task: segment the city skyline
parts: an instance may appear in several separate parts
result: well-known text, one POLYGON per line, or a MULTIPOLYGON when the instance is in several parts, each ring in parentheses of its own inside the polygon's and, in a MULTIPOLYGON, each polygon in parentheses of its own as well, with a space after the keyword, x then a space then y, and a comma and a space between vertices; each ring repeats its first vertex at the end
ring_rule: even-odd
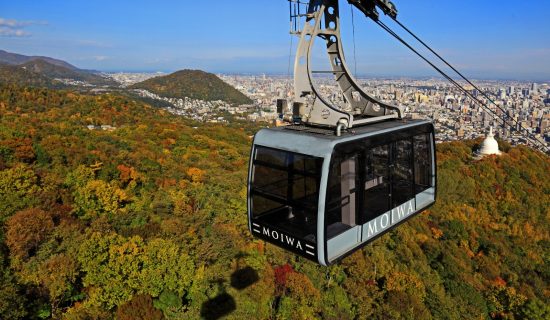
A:
MULTIPOLYGON (((28 55, 45 55, 65 60, 82 68, 106 71, 158 71, 169 72, 181 69, 199 69, 219 73, 252 73, 287 74, 289 53, 293 56, 297 38, 293 39, 294 48, 290 48, 290 37, 288 33, 288 5, 286 1, 253 2, 244 0, 238 5, 226 1, 189 3, 166 1, 161 4, 146 1, 109 3, 105 1, 85 2, 44 1, 38 2, 24 0, 0 4, 0 49, 28 55)), ((550 27, 550 22, 543 16, 550 8, 550 3, 536 1, 536 10, 518 11, 517 2, 501 1, 497 7, 488 3, 440 1, 435 5, 427 1, 412 3, 395 0, 400 20, 418 34, 468 77, 479 79, 506 79, 544 82, 550 80, 550 44, 544 34, 550 27)), ((364 77, 429 77, 437 75, 429 67, 358 12, 354 13, 356 54, 354 56, 350 6, 344 1, 340 1, 344 42, 349 64, 357 68, 357 74, 364 77)), ((384 18, 393 28, 398 29, 384 18)))

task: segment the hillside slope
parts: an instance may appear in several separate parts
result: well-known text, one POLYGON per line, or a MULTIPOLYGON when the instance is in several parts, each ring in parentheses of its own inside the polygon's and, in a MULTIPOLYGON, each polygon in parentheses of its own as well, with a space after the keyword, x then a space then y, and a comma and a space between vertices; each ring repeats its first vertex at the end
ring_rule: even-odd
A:
POLYGON ((86 71, 75 69, 71 69, 53 64, 41 59, 35 59, 19 65, 19 67, 47 77, 51 79, 69 79, 86 82, 95 85, 116 85, 117 83, 111 79, 106 78, 86 71))
POLYGON ((198 70, 181 70, 165 76, 155 77, 136 84, 130 87, 136 89, 145 89, 161 96, 173 98, 184 98, 186 97, 208 101, 221 100, 236 104, 250 104, 252 101, 243 94, 213 74, 198 70))
POLYGON ((0 63, 15 65, 18 65, 39 59, 47 62, 51 64, 72 70, 79 70, 78 68, 72 65, 65 61, 48 57, 42 56, 29 56, 8 52, 0 49, 0 63))
POLYGON ((67 86, 58 81, 52 79, 41 74, 33 72, 17 66, 4 64, 0 64, 0 84, 15 84, 21 86, 39 87, 52 88, 63 88, 67 86))
POLYGON ((323 268, 249 236, 246 219, 246 174, 251 141, 247 129, 213 125, 201 125, 129 99, 113 95, 86 96, 67 91, 22 88, 0 85, 0 313, 7 319, 35 319, 41 317, 76 319, 134 319, 137 313, 149 319, 215 319, 225 315, 229 319, 546 319, 550 316, 548 285, 550 281, 549 255, 550 239, 550 158, 527 148, 502 146, 506 152, 501 156, 475 161, 470 154, 475 141, 438 144, 438 204, 335 265, 323 268))

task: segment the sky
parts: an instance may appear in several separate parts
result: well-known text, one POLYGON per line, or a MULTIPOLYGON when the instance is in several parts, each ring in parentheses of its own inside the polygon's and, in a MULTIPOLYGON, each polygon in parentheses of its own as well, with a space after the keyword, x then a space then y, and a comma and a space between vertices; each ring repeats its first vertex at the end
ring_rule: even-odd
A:
MULTIPOLYGON (((130 0, 0 0, 0 49, 27 55, 44 55, 64 60, 81 68, 105 71, 157 71, 168 72, 184 69, 198 69, 219 73, 253 73, 288 74, 289 54, 293 58, 297 37, 291 41, 287 0, 230 1, 226 0, 193 1, 189 0, 158 0, 154 1, 130 0)), ((550 81, 550 0, 511 1, 507 0, 414 0, 393 0, 399 12, 398 19, 467 76, 476 79, 498 79, 550 81)), ((357 10, 354 14, 354 38, 350 4, 343 0, 340 4, 344 48, 348 63, 358 75, 380 77, 419 77, 435 75, 434 71, 357 10)), ((394 22, 383 16, 382 21, 401 34, 405 35, 394 22)), ((324 61, 325 53, 318 49, 314 59, 324 61)))

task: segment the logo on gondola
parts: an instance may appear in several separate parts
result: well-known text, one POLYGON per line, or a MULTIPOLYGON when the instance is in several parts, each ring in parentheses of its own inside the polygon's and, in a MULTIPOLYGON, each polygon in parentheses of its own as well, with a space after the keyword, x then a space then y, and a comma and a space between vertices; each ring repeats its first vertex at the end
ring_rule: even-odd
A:
POLYGON ((321 113, 323 119, 328 119, 328 118, 330 115, 330 110, 328 109, 323 109, 321 113))
POLYGON ((385 213, 366 223, 363 228, 363 237, 367 239, 371 238, 403 220, 410 215, 414 213, 414 198, 394 208, 390 211, 385 213))
POLYGON ((268 238, 274 243, 283 245, 283 246, 292 248, 313 257, 315 256, 315 248, 314 246, 304 242, 304 241, 295 237, 285 234, 270 227, 262 226, 257 223, 252 222, 252 230, 256 233, 268 238))

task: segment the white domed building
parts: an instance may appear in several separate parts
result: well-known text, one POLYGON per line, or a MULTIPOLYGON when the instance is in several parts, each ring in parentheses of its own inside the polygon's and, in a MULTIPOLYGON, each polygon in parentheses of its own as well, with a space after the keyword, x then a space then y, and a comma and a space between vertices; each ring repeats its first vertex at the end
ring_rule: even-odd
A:
POLYGON ((495 140, 492 127, 490 127, 489 132, 486 137, 484 141, 482 143, 479 150, 478 150, 477 155, 480 159, 481 158, 488 155, 499 155, 502 153, 499 149, 498 142, 495 140))

